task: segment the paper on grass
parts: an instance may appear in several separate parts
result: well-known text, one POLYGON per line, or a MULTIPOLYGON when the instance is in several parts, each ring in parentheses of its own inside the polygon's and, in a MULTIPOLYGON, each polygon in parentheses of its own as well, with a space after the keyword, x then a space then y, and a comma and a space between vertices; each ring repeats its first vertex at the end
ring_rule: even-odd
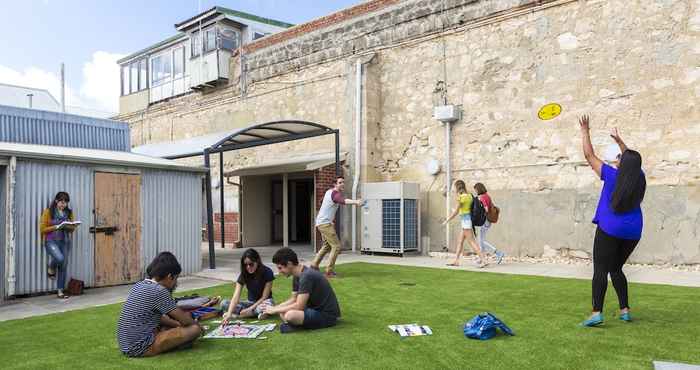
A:
POLYGON ((413 323, 415 324, 408 324, 390 325, 388 326, 390 330, 397 333, 402 337, 418 336, 429 335, 433 335, 432 330, 428 326, 424 325, 420 325, 413 323))

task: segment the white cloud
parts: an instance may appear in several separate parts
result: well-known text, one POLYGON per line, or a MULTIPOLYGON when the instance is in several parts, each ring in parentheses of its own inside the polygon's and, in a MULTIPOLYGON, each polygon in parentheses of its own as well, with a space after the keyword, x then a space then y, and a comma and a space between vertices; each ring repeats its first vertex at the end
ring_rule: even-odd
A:
POLYGON ((97 51, 92 55, 92 60, 84 64, 83 69, 83 79, 80 91, 81 97, 96 104, 96 108, 106 110, 113 112, 118 112, 118 107, 120 91, 120 73, 117 61, 126 55, 119 54, 115 54, 103 51, 97 51))
MULTIPOLYGON (((29 67, 22 71, 17 71, 8 67, 0 65, 0 82, 9 84, 48 90, 58 101, 60 98, 60 77, 58 72, 50 72, 34 67, 29 67)), ((66 105, 75 105, 79 104, 79 100, 70 87, 66 85, 66 105)))
MULTIPOLYGON (((119 68, 116 61, 124 56, 120 54, 114 54, 99 50, 92 55, 92 59, 84 64, 82 68, 82 80, 80 88, 76 91, 70 84, 66 83, 66 105, 70 107, 77 107, 85 109, 86 111, 93 110, 112 112, 118 112, 118 104, 120 89, 120 81, 119 68)), ((60 101, 60 75, 57 67, 56 71, 48 71, 35 67, 28 67, 21 71, 0 65, 0 82, 9 84, 44 89, 48 90, 56 99, 60 101)))

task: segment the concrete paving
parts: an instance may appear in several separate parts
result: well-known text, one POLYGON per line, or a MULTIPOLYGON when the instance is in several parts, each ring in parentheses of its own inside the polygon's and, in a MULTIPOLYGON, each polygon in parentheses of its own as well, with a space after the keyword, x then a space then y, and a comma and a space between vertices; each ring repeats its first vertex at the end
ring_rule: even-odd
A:
MULTIPOLYGON (((357 262, 448 269, 536 276, 585 279, 591 279, 593 271, 592 265, 567 264, 554 264, 519 262, 505 262, 500 265, 492 264, 483 269, 478 269, 472 259, 466 257, 460 267, 450 267, 445 264, 452 261, 452 257, 446 254, 433 257, 414 254, 408 254, 404 257, 381 255, 365 255, 346 251, 338 257, 337 264, 357 262)), ((625 266, 625 272, 629 282, 659 284, 694 287, 700 287, 700 272, 689 272, 659 269, 640 266, 625 266)), ((208 269, 208 251, 203 245, 203 270, 195 275, 202 277, 221 280, 229 282, 234 280, 240 272, 240 258, 244 249, 221 249, 217 247, 216 256, 217 266, 215 270, 208 269)), ((299 256, 303 263, 308 264, 313 258, 313 249, 309 246, 292 246, 299 256)), ((256 248, 264 262, 276 272, 271 262, 272 256, 279 246, 256 248)))
POLYGON ((654 361, 653 364, 655 370, 700 370, 700 365, 694 365, 678 363, 667 362, 659 361, 654 361))
MULTIPOLYGON (((0 306, 0 321, 5 321, 81 309, 117 303, 124 301, 132 285, 123 285, 111 287, 86 289, 83 295, 71 297, 67 299, 58 299, 55 294, 34 297, 14 299, 0 306)), ((221 284, 220 281, 212 280, 194 276, 190 277, 183 277, 178 280, 178 291, 204 288, 221 284)))
MULTIPOLYGON (((450 256, 445 254, 434 256, 413 255, 409 254, 403 257, 354 254, 350 252, 344 252, 339 256, 337 264, 360 262, 470 271, 566 278, 591 279, 593 266, 573 264, 553 264, 517 262, 506 262, 500 265, 493 264, 480 270, 470 258, 465 258, 461 267, 450 267, 445 264, 451 261, 450 256)), ((15 299, 0 307, 0 321, 4 321, 79 309, 121 302, 126 298, 131 285, 103 288, 87 289, 84 295, 60 301, 53 295, 15 299)), ((202 244, 202 271, 190 277, 182 277, 179 281, 179 291, 203 288, 234 281, 240 272, 240 258, 245 249, 220 248, 217 244, 216 253, 216 270, 208 269, 208 245, 202 244)), ((640 266, 625 266, 625 272, 630 282, 663 284, 692 287, 700 287, 700 272, 690 272, 663 270, 640 266)), ((291 246, 298 254, 302 263, 309 264, 314 256, 313 249, 307 245, 291 246)), ((280 246, 256 247, 264 262, 276 272, 271 261, 273 254, 280 246)))

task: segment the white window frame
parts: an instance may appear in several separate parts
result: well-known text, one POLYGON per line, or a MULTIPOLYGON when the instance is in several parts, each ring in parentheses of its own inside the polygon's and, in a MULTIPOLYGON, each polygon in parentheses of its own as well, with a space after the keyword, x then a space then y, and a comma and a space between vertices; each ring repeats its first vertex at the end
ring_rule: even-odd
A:
POLYGON ((121 91, 121 96, 124 96, 129 95, 130 87, 130 64, 125 64, 127 65, 121 65, 120 67, 121 91))
POLYGON ((169 49, 159 53, 152 56, 149 60, 151 75, 151 80, 150 82, 152 87, 159 86, 164 84, 173 80, 173 66, 172 59, 173 55, 172 50, 174 49, 169 49), (153 78, 157 76, 157 71, 154 70, 153 65, 153 61, 158 58, 165 55, 169 55, 171 60, 169 73, 168 77, 158 80, 153 80, 153 78))
POLYGON ((190 37, 190 49, 191 53, 190 57, 193 58, 201 56, 203 51, 202 44, 203 46, 203 40, 202 38, 203 32, 195 31, 190 37), (196 47, 195 43, 195 39, 199 39, 199 48, 196 47))
POLYGON ((175 47, 171 49, 172 57, 171 55, 172 65, 171 71, 172 70, 171 76, 172 80, 176 80, 185 77, 186 73, 186 56, 185 54, 186 50, 185 45, 180 45, 182 46, 175 47), (182 72, 178 75, 175 74, 175 69, 176 51, 182 49, 182 56, 181 60, 182 66, 182 72))
POLYGON ((218 30, 217 26, 211 26, 202 30, 202 38, 203 50, 203 54, 207 54, 211 52, 216 51, 218 48, 218 30), (214 46, 212 49, 208 49, 207 46, 207 39, 206 34, 211 31, 213 31, 214 35, 214 46))

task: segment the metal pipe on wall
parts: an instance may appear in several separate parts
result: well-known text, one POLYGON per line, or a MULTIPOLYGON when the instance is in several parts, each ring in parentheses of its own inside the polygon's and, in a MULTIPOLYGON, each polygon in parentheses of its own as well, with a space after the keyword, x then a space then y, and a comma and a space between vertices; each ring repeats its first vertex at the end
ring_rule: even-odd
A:
POLYGON ((219 156, 220 167, 219 179, 220 201, 220 212, 221 242, 221 248, 225 248, 225 222, 224 191, 224 153, 220 151, 219 156))
POLYGON ((209 247, 209 269, 215 269, 215 258, 213 222, 213 213, 211 181, 210 154, 208 149, 204 149, 204 165, 207 169, 205 177, 206 208, 207 214, 207 231, 209 247))
MULTIPOLYGON (((451 160, 450 156, 451 150, 451 122, 445 122, 445 131, 446 151, 445 158, 446 192, 446 219, 450 216, 451 200, 451 184, 452 180, 451 167, 451 160)), ((449 251, 450 243, 450 226, 449 222, 446 226, 446 247, 449 251)))
MULTIPOLYGON (((356 116, 355 135, 355 151, 354 155, 355 159, 354 170, 354 176, 352 190, 352 199, 357 199, 358 190, 360 178, 361 153, 361 138, 362 116, 362 61, 357 58, 356 65, 356 81, 355 112, 356 116)), ((356 252, 357 244, 357 214, 358 208, 356 205, 352 210, 351 236, 352 252, 356 252)))
POLYGON ((65 64, 61 62, 60 71, 61 87, 60 94, 61 112, 65 113, 65 64))

